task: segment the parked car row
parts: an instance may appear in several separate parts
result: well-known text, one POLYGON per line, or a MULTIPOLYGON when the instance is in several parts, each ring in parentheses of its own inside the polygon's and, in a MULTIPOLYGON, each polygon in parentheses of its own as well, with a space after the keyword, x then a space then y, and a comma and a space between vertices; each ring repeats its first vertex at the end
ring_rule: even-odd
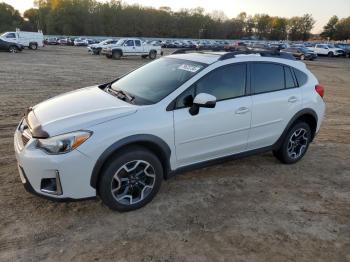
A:
POLYGON ((51 37, 44 40, 44 41, 46 45, 57 45, 76 46, 87 46, 91 44, 94 44, 99 42, 98 40, 83 38, 79 38, 65 37, 61 38, 55 37, 51 37))

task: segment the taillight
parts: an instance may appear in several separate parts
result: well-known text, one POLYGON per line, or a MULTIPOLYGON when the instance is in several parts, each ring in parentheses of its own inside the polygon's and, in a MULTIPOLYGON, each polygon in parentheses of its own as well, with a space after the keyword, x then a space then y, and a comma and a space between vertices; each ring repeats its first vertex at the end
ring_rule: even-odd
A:
POLYGON ((315 90, 323 99, 324 95, 324 91, 325 93, 324 87, 320 85, 316 85, 315 88, 315 90))

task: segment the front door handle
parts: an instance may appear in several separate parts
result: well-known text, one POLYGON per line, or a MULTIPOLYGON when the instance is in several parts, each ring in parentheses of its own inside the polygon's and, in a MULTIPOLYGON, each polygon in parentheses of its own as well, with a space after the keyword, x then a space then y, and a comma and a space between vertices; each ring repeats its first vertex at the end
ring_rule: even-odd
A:
POLYGON ((289 98, 288 101, 290 103, 294 103, 298 101, 298 98, 294 96, 293 96, 289 98))
POLYGON ((249 112, 249 108, 245 107, 242 107, 238 109, 234 112, 237 114, 244 114, 249 112))

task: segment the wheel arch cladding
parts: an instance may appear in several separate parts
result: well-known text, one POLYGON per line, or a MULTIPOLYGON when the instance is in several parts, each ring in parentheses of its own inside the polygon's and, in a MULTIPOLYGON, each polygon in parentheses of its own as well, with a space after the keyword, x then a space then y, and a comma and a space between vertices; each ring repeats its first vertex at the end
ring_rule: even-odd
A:
POLYGON ((293 116, 292 118, 288 123, 285 129, 280 137, 277 141, 274 146, 274 148, 278 149, 282 143, 285 137, 290 129, 296 122, 301 121, 306 122, 310 127, 312 131, 312 141, 315 136, 317 126, 318 118, 316 113, 313 109, 309 108, 305 108, 300 111, 293 116))
POLYGON ((170 159, 171 151, 167 143, 157 136, 144 134, 135 135, 124 138, 116 142, 106 149, 101 155, 96 162, 91 175, 90 184, 93 188, 97 189, 99 179, 103 169, 106 163, 115 156, 119 152, 125 149, 130 146, 141 146, 146 148, 155 154, 160 160, 163 167, 163 172, 165 180, 170 169, 170 159))

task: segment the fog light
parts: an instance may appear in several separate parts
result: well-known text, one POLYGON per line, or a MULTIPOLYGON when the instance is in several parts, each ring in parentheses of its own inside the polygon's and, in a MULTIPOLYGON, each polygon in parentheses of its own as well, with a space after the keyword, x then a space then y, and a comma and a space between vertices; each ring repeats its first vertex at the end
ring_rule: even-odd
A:
POLYGON ((62 189, 59 174, 59 173, 56 169, 56 174, 55 178, 45 178, 41 180, 41 191, 48 194, 58 195, 62 195, 62 189))

